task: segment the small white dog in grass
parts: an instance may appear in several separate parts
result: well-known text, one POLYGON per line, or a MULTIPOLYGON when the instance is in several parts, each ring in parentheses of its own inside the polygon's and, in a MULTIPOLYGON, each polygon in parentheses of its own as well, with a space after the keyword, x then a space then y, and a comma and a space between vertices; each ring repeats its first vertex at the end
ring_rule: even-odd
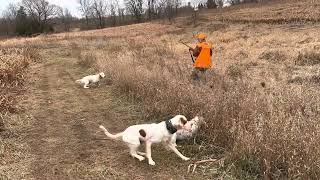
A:
POLYGON ((105 77, 105 75, 102 71, 101 73, 95 75, 91 75, 83 77, 82 79, 76 80, 76 83, 83 84, 84 84, 84 88, 89 88, 89 84, 96 83, 98 83, 100 80, 101 79, 105 77))
POLYGON ((127 129, 120 133, 114 135, 108 132, 106 128, 101 125, 100 127, 109 138, 114 139, 122 139, 127 145, 129 147, 131 156, 141 161, 146 158, 142 156, 147 156, 149 165, 156 165, 151 156, 151 145, 154 143, 163 143, 167 148, 171 150, 184 160, 188 160, 191 158, 186 157, 179 152, 176 147, 172 142, 171 138, 178 130, 183 129, 190 131, 192 127, 188 127, 187 122, 188 122, 185 116, 181 115, 177 115, 171 119, 164 121, 157 124, 145 124, 129 126, 127 129), (146 153, 141 152, 137 151, 137 150, 140 145, 142 141, 146 143, 146 153))

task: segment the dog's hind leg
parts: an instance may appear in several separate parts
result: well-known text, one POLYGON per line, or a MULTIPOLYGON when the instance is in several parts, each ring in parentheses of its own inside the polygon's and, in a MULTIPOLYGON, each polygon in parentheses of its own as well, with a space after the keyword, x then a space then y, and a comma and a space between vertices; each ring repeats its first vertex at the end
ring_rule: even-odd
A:
POLYGON ((130 144, 128 145, 129 147, 131 156, 138 159, 139 161, 143 161, 145 158, 145 157, 138 155, 137 151, 137 147, 138 149, 139 145, 130 144))
POLYGON ((86 80, 82 82, 84 83, 84 88, 89 88, 89 86, 88 86, 90 82, 91 81, 86 80))

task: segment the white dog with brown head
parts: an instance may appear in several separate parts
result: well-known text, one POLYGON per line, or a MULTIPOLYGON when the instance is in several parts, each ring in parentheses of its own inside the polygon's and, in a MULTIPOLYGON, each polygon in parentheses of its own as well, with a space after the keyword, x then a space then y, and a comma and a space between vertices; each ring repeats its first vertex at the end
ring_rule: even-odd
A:
POLYGON ((131 156, 136 158, 141 161, 146 158, 142 156, 147 156, 149 165, 156 165, 151 156, 151 145, 155 143, 164 143, 165 146, 175 152, 178 156, 184 160, 188 160, 191 158, 186 157, 179 152, 176 148, 174 144, 172 144, 172 136, 179 130, 184 129, 191 132, 191 127, 186 123, 188 122, 185 116, 182 115, 178 115, 166 121, 163 121, 157 124, 146 124, 134 125, 129 127, 122 132, 114 135, 108 132, 106 128, 101 125, 100 127, 109 138, 114 139, 121 139, 129 146, 131 156), (146 153, 138 152, 137 150, 142 141, 146 143, 146 153))

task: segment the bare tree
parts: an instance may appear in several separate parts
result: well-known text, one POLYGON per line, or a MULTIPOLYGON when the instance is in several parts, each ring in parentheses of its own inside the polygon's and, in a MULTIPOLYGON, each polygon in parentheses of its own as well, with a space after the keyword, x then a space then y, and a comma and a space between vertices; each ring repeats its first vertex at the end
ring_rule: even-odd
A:
POLYGON ((79 9, 84 17, 85 17, 87 28, 89 27, 89 17, 91 13, 91 11, 90 13, 92 1, 90 0, 78 0, 78 2, 80 5, 79 9))
POLYGON ((128 11, 136 20, 137 22, 141 22, 143 17, 143 0, 125 0, 125 4, 128 11))
POLYGON ((97 20, 97 24, 98 28, 103 28, 105 24, 104 20, 107 8, 107 6, 104 0, 93 0, 93 2, 91 8, 91 13, 93 17, 97 20))
POLYGON ((218 7, 223 7, 224 1, 222 0, 215 0, 216 3, 218 7))
POLYGON ((177 17, 179 7, 181 6, 182 2, 182 0, 156 0, 154 6, 154 11, 157 16, 157 18, 168 18, 169 21, 173 20, 176 15, 177 17))
POLYGON ((18 6, 12 3, 11 2, 3 13, 2 15, 3 17, 3 25, 4 31, 5 31, 8 36, 10 32, 14 32, 14 31, 16 27, 16 19, 18 8, 18 6))
POLYGON ((175 15, 179 14, 178 13, 179 6, 180 8, 182 4, 182 0, 173 0, 173 5, 175 9, 175 15))
POLYGON ((155 5, 155 13, 157 16, 157 18, 160 18, 164 16, 165 14, 165 12, 166 4, 168 0, 158 0, 155 5))
POLYGON ((29 15, 39 24, 40 30, 42 32, 43 32, 45 27, 47 24, 49 19, 57 15, 58 15, 59 10, 58 6, 49 4, 49 2, 45 0, 22 0, 22 3, 23 5, 26 9, 29 15))
POLYGON ((217 7, 216 2, 213 0, 207 0, 207 4, 206 2, 207 6, 208 9, 213 9, 217 7))
POLYGON ((155 15, 155 10, 156 0, 147 0, 148 6, 148 13, 147 11, 148 15, 148 19, 151 20, 155 15))
POLYGON ((172 18, 173 20, 174 12, 174 1, 172 0, 168 0, 166 1, 166 5, 165 12, 166 16, 171 23, 172 18))
POLYGON ((112 26, 115 26, 116 24, 117 12, 116 12, 118 8, 119 10, 119 4, 118 0, 109 0, 109 2, 108 9, 110 13, 110 17, 112 26))
POLYGON ((119 24, 123 24, 125 20, 125 9, 120 7, 119 5, 118 7, 118 12, 119 24))
POLYGON ((165 13, 166 11, 166 16, 170 22, 171 21, 172 21, 175 16, 177 16, 178 12, 178 8, 179 8, 181 4, 181 0, 167 0, 166 3, 166 8, 165 13))
POLYGON ((66 31, 70 31, 71 25, 73 18, 72 14, 70 12, 67 8, 64 9, 60 8, 59 16, 63 25, 64 25, 64 30, 66 31))

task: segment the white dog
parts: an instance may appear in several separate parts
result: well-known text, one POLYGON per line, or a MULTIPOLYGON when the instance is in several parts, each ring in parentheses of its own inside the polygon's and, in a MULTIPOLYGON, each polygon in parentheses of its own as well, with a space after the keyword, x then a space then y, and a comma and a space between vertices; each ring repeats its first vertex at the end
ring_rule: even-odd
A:
POLYGON ((105 75, 102 71, 101 73, 95 75, 91 75, 83 77, 82 79, 76 80, 76 83, 83 84, 84 84, 84 88, 89 88, 89 86, 88 85, 92 83, 98 83, 100 80, 101 79, 105 77, 105 75))
POLYGON ((142 156, 147 156, 149 165, 156 165, 151 156, 151 145, 154 143, 158 143, 162 142, 167 147, 177 154, 181 158, 184 160, 188 160, 191 158, 186 157, 179 152, 176 148, 174 144, 173 145, 171 139, 174 133, 175 134, 177 130, 182 129, 191 130, 191 127, 186 126, 187 120, 185 116, 181 115, 178 115, 173 118, 169 120, 161 122, 157 124, 148 124, 134 125, 129 127, 124 131, 120 133, 114 135, 109 133, 102 125, 100 127, 109 138, 114 139, 118 139, 122 138, 122 140, 129 146, 131 156, 141 161, 146 158, 142 156), (137 150, 142 141, 146 143, 146 153, 138 152, 137 150))
POLYGON ((187 126, 191 128, 191 131, 188 131, 184 129, 181 129, 179 130, 173 135, 171 140, 173 145, 177 146, 176 143, 177 140, 182 140, 191 139, 191 138, 196 136, 197 132, 198 132, 201 125, 205 123, 205 122, 202 117, 195 116, 192 120, 191 120, 186 123, 186 127, 187 126))

